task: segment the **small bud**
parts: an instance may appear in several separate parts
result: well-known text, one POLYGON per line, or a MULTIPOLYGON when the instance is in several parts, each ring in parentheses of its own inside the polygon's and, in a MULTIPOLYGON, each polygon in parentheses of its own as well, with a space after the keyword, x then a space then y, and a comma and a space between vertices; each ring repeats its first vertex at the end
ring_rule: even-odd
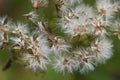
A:
POLYGON ((14 56, 18 57, 19 56, 21 52, 21 48, 19 46, 15 46, 11 48, 11 52, 12 52, 14 56))
POLYGON ((35 18, 36 20, 38 16, 35 11, 33 11, 27 14, 22 15, 28 18, 27 19, 33 22, 35 22, 35 18))
POLYGON ((33 8, 38 9, 46 6, 49 2, 48 0, 31 0, 31 1, 33 8))
POLYGON ((33 52, 31 48, 28 48, 27 50, 29 54, 33 54, 33 52))

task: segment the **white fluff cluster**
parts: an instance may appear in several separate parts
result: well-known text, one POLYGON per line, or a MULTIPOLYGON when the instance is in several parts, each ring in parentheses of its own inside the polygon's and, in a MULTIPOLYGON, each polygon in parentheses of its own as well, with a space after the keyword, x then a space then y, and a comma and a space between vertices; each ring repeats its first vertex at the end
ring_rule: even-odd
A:
POLYGON ((34 41, 32 37, 30 37, 28 44, 29 44, 27 48, 29 50, 31 50, 32 53, 30 55, 30 53, 28 50, 28 53, 24 55, 23 56, 25 61, 29 63, 28 64, 27 67, 31 69, 35 72, 38 71, 42 71, 47 70, 47 66, 49 61, 48 55, 50 50, 49 51, 48 45, 46 39, 43 35, 41 35, 35 40, 34 41))
POLYGON ((101 63, 105 63, 107 59, 111 58, 112 54, 112 48, 113 46, 111 41, 105 38, 101 39, 98 39, 94 41, 91 45, 91 50, 93 54, 93 55, 95 58, 96 62, 101 63))
MULTIPOLYGON (((65 63, 67 64, 63 64, 65 61, 63 61, 63 59, 59 61, 55 64, 53 65, 56 65, 55 68, 58 71, 64 73, 65 71, 70 73, 75 70, 80 71, 80 73, 86 73, 95 69, 93 68, 99 63, 105 63, 110 57, 111 59, 112 53, 112 46, 113 48, 112 42, 107 38, 108 34, 109 36, 108 29, 110 30, 114 28, 110 27, 114 25, 111 25, 112 21, 115 17, 115 13, 119 11, 119 3, 117 2, 113 2, 110 0, 99 0, 97 1, 96 2, 96 6, 95 10, 90 6, 84 4, 82 1, 78 4, 81 4, 74 7, 69 7, 74 5, 74 2, 72 5, 70 1, 67 3, 63 4, 64 5, 62 6, 66 6, 67 9, 66 10, 61 8, 60 12, 63 13, 60 19, 59 20, 59 24, 62 29, 63 31, 64 29, 64 33, 68 35, 70 38, 74 40, 75 37, 80 37, 80 38, 86 35, 92 36, 94 38, 93 41, 90 42, 90 46, 89 46, 86 48, 82 47, 82 49, 78 47, 76 48, 81 50, 77 50, 75 49, 70 52, 71 55, 68 55, 67 61, 73 61, 74 62, 68 63, 73 65, 69 65, 67 68, 68 64, 67 62, 65 63), (73 56, 71 58, 71 56, 72 54, 73 56), (67 4, 69 4, 70 5, 65 5, 67 4), (60 66, 61 64, 61 68, 60 66)), ((117 29, 115 34, 117 35, 119 34, 118 29, 117 29)), ((65 56, 67 55, 62 55, 62 59, 65 56)), ((63 1, 63 3, 64 3, 64 0, 63 1)), ((114 29, 116 29, 115 27, 114 29)))
POLYGON ((39 71, 43 71, 47 69, 47 65, 50 60, 49 59, 48 54, 50 53, 49 44, 47 39, 45 35, 44 34, 40 34, 36 37, 35 38, 33 34, 32 36, 28 34, 31 34, 29 33, 27 28, 24 24, 18 23, 18 25, 16 25, 12 32, 14 34, 16 34, 16 37, 11 37, 11 40, 14 42, 13 47, 13 48, 17 46, 17 48, 18 46, 20 50, 22 50, 20 53, 20 54, 23 58, 24 62, 27 63, 27 68, 28 68, 34 71, 34 72, 39 71))
POLYGON ((87 50, 81 49, 76 51, 71 54, 72 55, 74 56, 70 57, 72 56, 66 57, 59 57, 61 58, 56 60, 58 61, 54 64, 54 68, 57 69, 55 70, 62 73, 69 72, 67 73, 72 73, 74 71, 80 71, 80 73, 85 74, 83 73, 88 73, 89 71, 93 71, 95 66, 97 66, 98 63, 105 63, 107 59, 111 58, 112 54, 112 46, 113 46, 111 42, 112 41, 107 40, 109 39, 104 38, 104 39, 99 40, 101 41, 96 40, 95 43, 91 44, 90 49, 85 49, 87 50))
POLYGON ((57 71, 62 73, 65 74, 66 72, 71 73, 73 72, 73 68, 76 66, 74 66, 75 62, 74 64, 75 61, 74 61, 68 57, 58 57, 60 58, 56 59, 56 61, 54 65, 54 69, 57 71))
POLYGON ((3 17, 1 17, 0 20, 0 48, 4 47, 4 45, 8 43, 8 37, 10 26, 9 27, 10 22, 6 21, 7 20, 7 16, 3 17), (6 34, 6 35, 5 36, 5 34, 6 34))
MULTIPOLYGON (((47 6, 49 2, 49 0, 31 0, 32 5, 34 9, 34 10, 29 13, 24 15, 24 16, 28 17, 26 18, 31 21, 32 27, 32 31, 29 25, 29 28, 28 25, 21 23, 14 24, 7 21, 7 17, 1 18, 0 21, 0 48, 7 46, 9 42, 11 46, 12 47, 9 46, 12 52, 16 59, 17 60, 23 61, 23 64, 25 64, 27 68, 28 68, 35 72, 39 72, 47 70, 47 66, 50 62, 55 70, 64 74, 67 72, 68 73, 73 73, 74 71, 78 71, 83 74, 94 70, 98 63, 99 64, 107 62, 105 61, 109 59, 110 59, 113 54, 112 52, 112 48, 113 46, 111 40, 110 41, 108 37, 112 34, 117 35, 120 40, 120 21, 115 17, 116 13, 120 11, 120 3, 116 1, 108 0, 96 0, 96 7, 92 7, 83 3, 85 2, 81 0, 54 0, 54 4, 56 8, 57 14, 59 18, 58 23, 59 27, 64 31, 60 33, 64 35, 61 35, 57 34, 52 27, 48 25, 46 20, 37 21, 37 25, 35 20, 37 20, 38 16, 37 11, 43 7, 47 6), (33 24, 34 26, 36 28, 33 28, 33 24), (12 41, 13 43, 10 42, 12 41)), ((56 30, 57 32, 57 27, 56 30)))
POLYGON ((119 3, 117 2, 112 2, 112 0, 98 0, 96 4, 99 15, 100 14, 107 17, 105 18, 108 19, 114 17, 115 12, 117 12, 119 7, 119 3))
POLYGON ((58 37, 55 37, 54 40, 53 44, 51 48, 51 50, 54 54, 58 55, 58 56, 68 52, 70 51, 68 50, 70 47, 70 45, 69 45, 62 39, 58 37))

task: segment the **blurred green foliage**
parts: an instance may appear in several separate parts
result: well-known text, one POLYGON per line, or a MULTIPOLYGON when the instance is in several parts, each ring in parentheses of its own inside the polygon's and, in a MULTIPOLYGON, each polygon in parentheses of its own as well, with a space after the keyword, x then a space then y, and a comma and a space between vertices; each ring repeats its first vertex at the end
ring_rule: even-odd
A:
MULTIPOLYGON (((9 51, 10 50, 2 49, 4 50, 0 50, 0 80, 120 80, 120 41, 116 38, 118 37, 112 37, 114 46, 113 48, 114 52, 114 54, 110 60, 108 60, 106 64, 98 65, 100 66, 96 67, 94 71, 87 74, 79 74, 79 72, 78 72, 71 74, 66 74, 64 75, 56 72, 49 66, 48 70, 44 73, 36 74, 32 72, 25 69, 24 66, 19 65, 21 64, 13 63, 11 67, 11 68, 6 71, 4 71, 3 73, 2 68, 5 64, 7 60, 11 54, 9 51)), ((30 4, 29 0, 8 0, 7 12, 6 14, 15 20, 26 22, 26 19, 22 16, 24 13, 28 13, 28 12, 32 11, 32 8, 30 4)), ((55 8, 53 4, 52 6, 50 3, 50 7, 45 10, 44 10, 40 11, 39 13, 41 17, 43 16, 48 18, 49 25, 55 28, 54 23, 55 25, 54 20, 56 20, 52 18, 56 16, 55 8), (45 12, 43 13, 42 11, 43 11, 45 12), (44 16, 45 15, 47 16, 44 16)), ((94 3, 92 3, 96 0, 84 0, 87 4, 94 5, 94 3)))

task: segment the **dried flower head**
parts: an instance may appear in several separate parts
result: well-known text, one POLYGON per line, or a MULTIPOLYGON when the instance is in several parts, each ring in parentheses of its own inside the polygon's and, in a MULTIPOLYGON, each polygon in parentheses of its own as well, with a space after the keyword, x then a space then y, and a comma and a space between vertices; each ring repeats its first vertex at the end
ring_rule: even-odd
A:
POLYGON ((63 73, 63 74, 67 72, 68 73, 73 73, 75 62, 74 64, 74 60, 73 60, 68 57, 59 57, 61 58, 57 59, 56 63, 54 65, 54 69, 59 72, 63 73))
POLYGON ((49 60, 48 57, 42 55, 38 53, 39 54, 28 54, 24 55, 24 59, 28 64, 27 63, 27 68, 28 68, 34 71, 34 72, 39 71, 43 71, 47 70, 47 65, 49 60))
POLYGON ((59 55, 69 52, 69 50, 68 50, 70 47, 70 45, 66 44, 66 43, 62 38, 56 37, 55 36, 53 44, 51 48, 51 51, 57 55, 59 55))
POLYGON ((96 62, 101 63, 105 63, 107 59, 111 58, 112 54, 112 48, 113 46, 111 41, 105 38, 101 39, 94 40, 96 41, 92 43, 91 48, 92 51, 96 59, 96 62))

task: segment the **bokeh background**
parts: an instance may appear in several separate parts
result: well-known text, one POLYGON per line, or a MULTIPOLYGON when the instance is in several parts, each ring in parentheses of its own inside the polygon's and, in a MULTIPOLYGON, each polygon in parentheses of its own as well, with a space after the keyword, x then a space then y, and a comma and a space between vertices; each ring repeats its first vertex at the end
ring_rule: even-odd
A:
MULTIPOLYGON (((51 66, 49 66, 47 72, 43 73, 41 73, 37 74, 25 69, 24 67, 17 63, 13 63, 10 69, 6 70, 7 71, 2 71, 2 68, 5 64, 7 60, 11 54, 8 50, 4 48, 5 49, 0 50, 0 80, 120 80, 120 41, 116 38, 118 37, 112 36, 113 43, 114 45, 113 49, 114 54, 111 59, 106 62, 106 64, 102 64, 97 67, 96 68, 94 71, 90 72, 87 74, 79 74, 78 72, 71 74, 65 74, 65 75, 58 73, 53 70, 51 66)), ((28 0, 0 0, 0 16, 2 16, 7 15, 13 19, 13 21, 17 21, 28 22, 22 15, 31 11, 32 11, 32 6, 31 8, 30 1, 28 0)), ((53 17, 56 17, 56 13, 54 5, 52 5, 52 1, 49 5, 49 9, 47 6, 45 10, 40 10, 39 12, 40 18, 43 18, 44 14, 47 18, 49 23, 49 25, 54 26, 54 21, 53 17)), ((94 6, 94 4, 95 0, 84 0, 86 4, 93 6, 94 6)))

